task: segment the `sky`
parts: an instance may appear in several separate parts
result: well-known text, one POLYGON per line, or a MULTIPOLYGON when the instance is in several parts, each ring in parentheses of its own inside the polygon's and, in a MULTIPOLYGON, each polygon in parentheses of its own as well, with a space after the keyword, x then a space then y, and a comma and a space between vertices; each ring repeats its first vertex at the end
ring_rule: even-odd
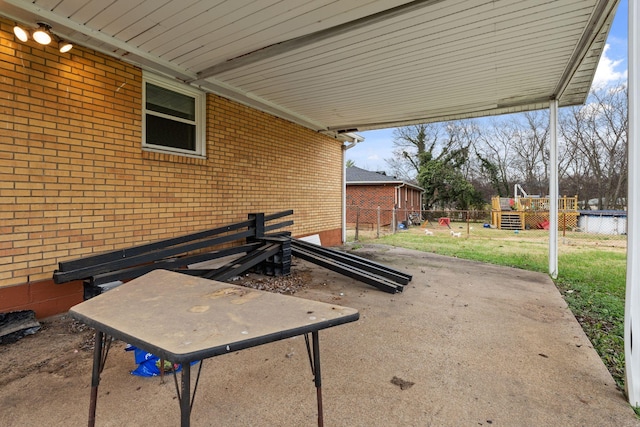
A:
MULTIPOLYGON (((602 56, 594 78, 594 85, 601 85, 626 79, 627 75, 627 53, 628 0, 621 0, 602 56)), ((380 130, 357 132, 366 139, 347 151, 347 159, 354 161, 357 167, 373 171, 390 171, 385 159, 392 158, 393 142, 393 128, 380 130)))

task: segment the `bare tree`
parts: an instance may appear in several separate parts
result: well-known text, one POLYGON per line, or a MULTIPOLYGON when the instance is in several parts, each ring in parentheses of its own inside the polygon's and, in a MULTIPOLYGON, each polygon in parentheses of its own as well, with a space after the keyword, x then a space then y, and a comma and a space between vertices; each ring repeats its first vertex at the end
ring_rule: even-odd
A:
POLYGON ((390 159, 385 160, 392 171, 393 175, 405 178, 405 179, 414 180, 418 174, 420 168, 419 159, 421 154, 427 151, 433 152, 434 148, 441 142, 443 125, 440 123, 432 123, 428 124, 420 124, 396 128, 393 133, 394 157, 390 159))
POLYGON ((586 199, 598 199, 598 209, 615 209, 626 203, 627 151, 628 130, 627 101, 627 87, 622 85, 617 87, 592 91, 587 104, 580 107, 571 107, 563 112, 560 129, 568 152, 575 154, 567 171, 584 182, 579 194, 586 199))
POLYGON ((512 187, 516 183, 522 185, 529 194, 546 194, 548 186, 549 140, 548 111, 533 111, 505 116, 493 120, 483 128, 476 149, 484 179, 490 181, 495 193, 505 196, 511 193, 512 187))
MULTIPOLYGON (((529 194, 547 194, 549 182, 549 114, 547 109, 500 117, 492 121, 468 120, 410 126, 396 129, 394 133, 394 158, 386 160, 396 176, 409 180, 418 179, 427 192, 424 197, 428 206, 452 206, 459 203, 461 193, 467 198, 461 204, 468 205, 475 196, 467 186, 471 184, 487 201, 490 195, 509 195, 515 183, 521 184, 529 194)), ((559 172, 561 194, 573 195, 578 194, 582 200, 597 199, 599 209, 615 209, 626 203, 628 122, 627 115, 627 89, 625 84, 592 91, 585 106, 560 109, 559 172)))
POLYGON ((515 182, 519 182, 520 178, 514 165, 515 151, 512 141, 514 140, 514 130, 512 126, 506 126, 504 120, 501 121, 494 119, 483 130, 480 143, 476 145, 476 153, 481 162, 481 167, 480 172, 484 179, 489 181, 494 192, 501 196, 507 196, 511 191, 512 186, 515 182))
POLYGON ((446 123, 445 129, 447 138, 446 146, 443 147, 443 155, 457 151, 463 152, 465 156, 465 161, 460 165, 459 169, 463 176, 468 180, 475 178, 479 169, 479 164, 475 156, 470 155, 475 152, 475 147, 477 143, 481 138, 481 130, 477 120, 459 120, 446 123))
POLYGON ((516 116, 511 116, 507 124, 511 129, 513 137, 512 141, 514 152, 514 165, 518 173, 517 178, 528 193, 533 194, 546 194, 548 189, 549 141, 549 116, 547 110, 525 112, 516 116))

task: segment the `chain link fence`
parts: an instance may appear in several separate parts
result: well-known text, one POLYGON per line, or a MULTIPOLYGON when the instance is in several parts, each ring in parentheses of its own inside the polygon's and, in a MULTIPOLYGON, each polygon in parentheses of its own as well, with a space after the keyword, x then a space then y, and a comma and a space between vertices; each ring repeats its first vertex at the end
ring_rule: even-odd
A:
MULTIPOLYGON (((549 211, 543 211, 497 214, 496 210, 475 211, 456 211, 452 210, 440 211, 419 211, 403 209, 370 209, 348 206, 346 214, 347 220, 347 242, 378 238, 388 234, 402 232, 421 233, 429 235, 484 239, 513 239, 549 242, 549 211), (517 222, 514 215, 520 216, 517 222)), ((627 211, 590 211, 558 211, 558 236, 560 245, 574 246, 627 247, 627 211)))

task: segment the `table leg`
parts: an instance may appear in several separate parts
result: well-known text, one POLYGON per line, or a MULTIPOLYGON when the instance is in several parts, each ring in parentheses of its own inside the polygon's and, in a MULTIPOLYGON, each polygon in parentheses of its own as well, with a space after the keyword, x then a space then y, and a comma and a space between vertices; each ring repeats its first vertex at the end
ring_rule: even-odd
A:
POLYGON ((103 337, 104 334, 96 330, 95 337, 92 374, 90 406, 89 412, 88 427, 95 427, 95 418, 99 384, 100 380, 100 369, 102 361, 103 337))
POLYGON ((323 427, 323 409, 322 400, 321 377, 320 361, 319 338, 319 332, 317 331, 312 332, 313 352, 313 358, 314 378, 317 394, 318 416, 318 427, 323 427))
POLYGON ((190 374, 191 368, 190 363, 182 363, 181 384, 180 406, 181 416, 181 427, 190 427, 191 398, 190 393, 190 374))

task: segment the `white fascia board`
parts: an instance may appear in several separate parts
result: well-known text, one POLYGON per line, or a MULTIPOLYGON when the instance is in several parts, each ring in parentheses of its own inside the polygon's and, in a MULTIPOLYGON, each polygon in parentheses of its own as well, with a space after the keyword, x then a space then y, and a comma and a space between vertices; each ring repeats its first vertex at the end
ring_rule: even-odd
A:
POLYGON ((402 181, 347 181, 345 185, 366 185, 370 186, 377 185, 387 185, 391 186, 404 185, 411 188, 419 191, 424 192, 425 190, 420 187, 413 184, 402 181))

